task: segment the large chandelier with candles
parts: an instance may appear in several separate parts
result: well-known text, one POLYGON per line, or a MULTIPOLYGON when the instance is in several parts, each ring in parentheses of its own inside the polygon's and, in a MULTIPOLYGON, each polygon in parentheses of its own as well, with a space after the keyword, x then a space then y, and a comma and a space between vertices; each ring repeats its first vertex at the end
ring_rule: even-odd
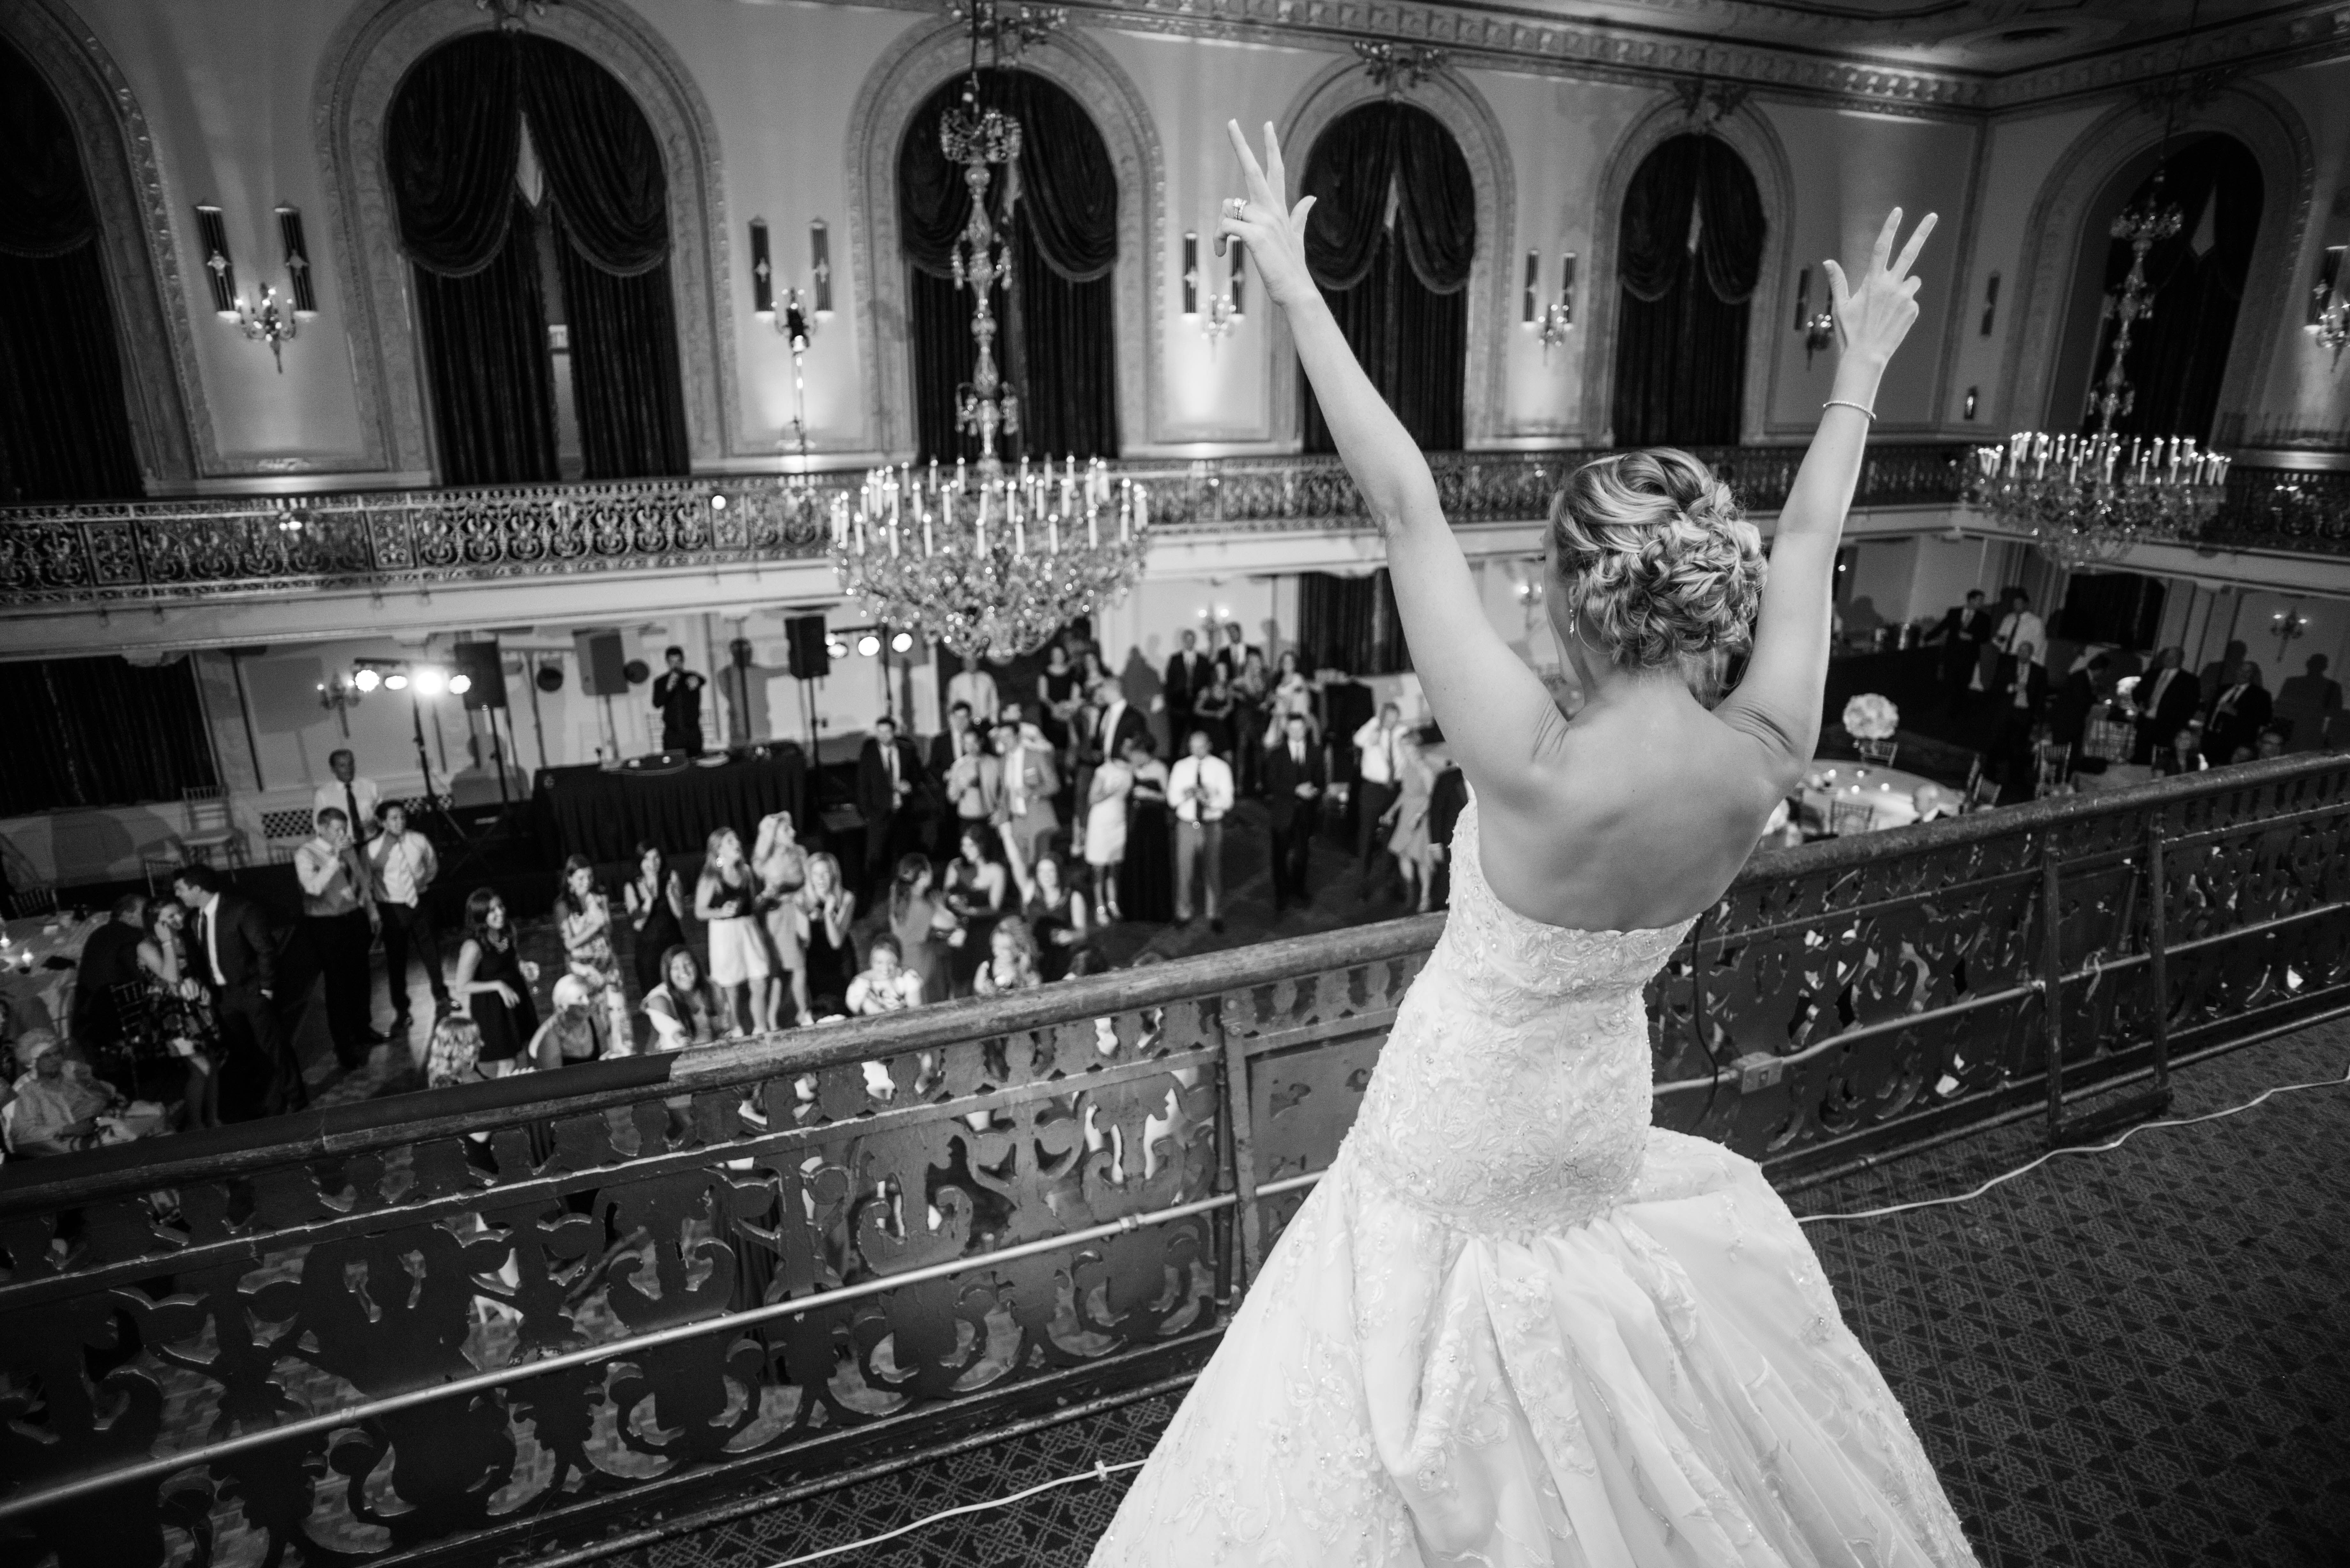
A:
POLYGON ((885 624, 919 629, 967 659, 1035 651, 1075 617, 1124 595, 1139 576, 1149 527, 1148 492, 1128 480, 1113 483, 1099 459, 1080 467, 1073 457, 1055 469, 1049 460, 1034 471, 1024 459, 1014 472, 958 463, 951 475, 905 466, 872 471, 856 498, 837 496, 832 518, 833 552, 842 584, 885 624))
POLYGON ((976 464, 958 460, 950 477, 933 461, 923 472, 908 466, 873 471, 855 498, 837 496, 831 519, 834 559, 842 586, 886 624, 918 629, 967 659, 1031 652, 1075 618, 1126 593, 1139 576, 1149 528, 1148 494, 1128 480, 1113 486, 1098 458, 1080 471, 1074 457, 1007 470, 998 443, 1021 432, 1020 399, 995 362, 995 291, 1010 286, 1012 248, 997 226, 1009 227, 1016 202, 1023 129, 1015 117, 981 102, 980 50, 986 45, 998 65, 1066 20, 1059 9, 1000 6, 992 0, 957 0, 949 9, 971 32, 971 67, 960 106, 941 118, 941 150, 962 171, 972 210, 951 259, 954 281, 972 295, 973 373, 957 391, 956 425, 979 446, 976 464), (1006 171, 1003 209, 992 216, 988 201, 996 165, 1006 171))
POLYGON ((2192 438, 2125 438, 2105 431, 2087 436, 2026 431, 2001 445, 1974 448, 1965 476, 1966 498, 2029 536, 2045 554, 2069 571, 2112 566, 2141 542, 2193 538, 2221 504, 2230 458, 2200 449, 2192 438))

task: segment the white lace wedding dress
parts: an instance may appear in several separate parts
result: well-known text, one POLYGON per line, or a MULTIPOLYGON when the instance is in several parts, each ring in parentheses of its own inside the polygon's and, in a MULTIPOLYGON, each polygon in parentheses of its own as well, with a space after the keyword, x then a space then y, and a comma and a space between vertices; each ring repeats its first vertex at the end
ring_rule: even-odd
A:
POLYGON ((1804 1234, 1753 1163, 1706 1140, 1653 1128, 1643 989, 1687 928, 1606 932, 1545 926, 1504 908, 1483 879, 1473 802, 1456 827, 1453 909, 1442 939, 1402 1005, 1353 1130, 1282 1239, 1091 1559, 1097 1568, 1347 1565, 1853 1565, 1972 1564, 1970 1549, 1894 1396, 1848 1330, 1804 1234))

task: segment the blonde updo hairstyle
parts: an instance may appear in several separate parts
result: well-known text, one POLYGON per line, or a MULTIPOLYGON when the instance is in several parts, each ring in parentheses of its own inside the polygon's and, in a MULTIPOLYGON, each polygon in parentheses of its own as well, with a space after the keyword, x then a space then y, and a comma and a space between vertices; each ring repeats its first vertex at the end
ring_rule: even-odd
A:
POLYGON ((1678 449, 1658 447, 1590 462, 1572 474, 1554 499, 1548 525, 1561 591, 1586 640, 1619 668, 1678 668, 1695 692, 1709 701, 1727 659, 1749 648, 1767 569, 1758 529, 1745 520, 1731 491, 1704 462, 1678 449))

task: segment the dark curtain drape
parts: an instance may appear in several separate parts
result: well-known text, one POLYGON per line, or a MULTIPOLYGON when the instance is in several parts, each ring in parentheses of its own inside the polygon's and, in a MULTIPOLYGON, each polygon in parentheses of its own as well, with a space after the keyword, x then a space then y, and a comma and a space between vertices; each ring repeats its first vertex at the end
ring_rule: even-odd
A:
MULTIPOLYGON (((2258 161, 2233 138, 2214 135, 2170 155, 2161 167, 2162 200, 2178 204, 2183 219, 2178 234, 2149 248, 2146 278, 2154 290, 2152 313, 2135 325, 2126 370, 2135 396, 2130 412, 2116 416, 2115 430, 2126 434, 2210 436, 2263 204, 2263 183, 2258 161)), ((2105 288, 2109 296, 2120 291, 2130 268, 2133 250, 2127 241, 2115 240, 2107 251, 2105 288)), ((2108 321, 2102 327, 2089 389, 2094 394, 2107 371, 2116 327, 2108 321)), ((2153 176, 2125 204, 2136 207, 2152 195, 2153 176)), ((2096 417, 2084 413, 2084 431, 2096 429, 2096 417)))
POLYGON ((17 50, 0 43, 0 500, 14 504, 139 498, 144 492, 131 435, 112 307, 103 274, 97 220, 70 123, 45 81, 17 50))
MULTIPOLYGON (((1465 160, 1453 138, 1431 114, 1410 104, 1383 100, 1343 114, 1317 138, 1306 161, 1300 193, 1316 196, 1305 239, 1309 267, 1357 358, 1408 431, 1424 450, 1458 450, 1462 442, 1467 342, 1467 286, 1476 240, 1473 184, 1465 160)), ((1336 449, 1310 385, 1302 383, 1305 451, 1326 452, 1336 449)))
MULTIPOLYGON (((997 365, 1019 394, 1023 431, 1006 448, 1009 454, 1115 456, 1118 446, 1113 268, 1117 254, 1118 179, 1106 146, 1085 109, 1054 83, 1024 71, 983 69, 982 103, 1014 115, 1024 129, 1012 215, 1013 287, 997 295, 997 365)), ((916 112, 900 144, 898 168, 900 240, 909 267, 909 314, 914 348, 917 437, 923 457, 976 457, 977 444, 954 428, 955 393, 972 370, 972 297, 951 282, 951 257, 972 206, 961 167, 948 162, 939 143, 940 122, 961 103, 965 80, 960 78, 938 89, 916 112)), ((990 184, 991 211, 1001 225, 1009 183, 999 168, 990 184)))
POLYGON ((669 275, 666 184, 658 145, 627 90, 582 54, 546 39, 488 32, 462 38, 426 56, 409 75, 393 104, 385 139, 402 245, 415 266, 423 339, 445 483, 525 483, 556 478, 555 398, 546 331, 548 316, 535 261, 536 223, 555 224, 585 470, 590 479, 685 473, 689 461, 669 275), (516 168, 525 114, 546 182, 546 212, 535 214, 516 192, 516 168))
POLYGON ((1670 139, 1647 156, 1630 182, 1620 221, 1617 261, 1619 290, 1613 404, 1614 441, 1619 446, 1730 444, 1738 441, 1751 302, 1760 275, 1765 225, 1757 186, 1738 153, 1714 137, 1691 134, 1670 139))
POLYGON ((178 800, 185 787, 212 785, 218 781, 190 659, 152 667, 136 667, 113 655, 97 658, 0 663, 0 711, 11 714, 11 734, 0 769, 0 816, 46 810, 178 800))
POLYGON ((1367 576, 1347 577, 1315 571, 1299 574, 1299 646, 1309 668, 1339 667, 1355 675, 1394 673, 1412 669, 1388 571, 1381 569, 1367 576))

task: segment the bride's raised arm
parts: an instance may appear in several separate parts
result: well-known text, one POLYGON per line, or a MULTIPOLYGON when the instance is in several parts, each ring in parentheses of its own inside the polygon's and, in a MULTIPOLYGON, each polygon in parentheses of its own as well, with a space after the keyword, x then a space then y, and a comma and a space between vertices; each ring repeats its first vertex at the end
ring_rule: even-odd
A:
POLYGON ((1235 120, 1228 128, 1245 176, 1248 197, 1238 213, 1227 202, 1219 233, 1245 239, 1266 292, 1285 311, 1296 348, 1343 461, 1385 538, 1391 580, 1417 673, 1452 753, 1479 789, 1507 794, 1533 777, 1532 764, 1544 738, 1561 720, 1544 688, 1487 620, 1463 556, 1441 512, 1434 482, 1422 454, 1358 365, 1308 272, 1304 242, 1311 196, 1287 206, 1285 172, 1273 126, 1264 127, 1265 161, 1260 165, 1235 120))
POLYGON ((1858 289, 1851 288, 1836 261, 1826 261, 1840 350, 1831 398, 1780 514, 1748 667, 1737 691, 1716 709, 1717 717, 1755 738, 1778 771, 1797 770, 1810 762, 1817 741, 1829 645, 1835 558, 1860 468, 1882 372, 1919 313, 1915 298, 1919 284, 1908 272, 1938 220, 1930 213, 1918 224, 1897 262, 1888 262, 1903 213, 1898 206, 1889 214, 1875 244, 1868 271, 1858 289))

